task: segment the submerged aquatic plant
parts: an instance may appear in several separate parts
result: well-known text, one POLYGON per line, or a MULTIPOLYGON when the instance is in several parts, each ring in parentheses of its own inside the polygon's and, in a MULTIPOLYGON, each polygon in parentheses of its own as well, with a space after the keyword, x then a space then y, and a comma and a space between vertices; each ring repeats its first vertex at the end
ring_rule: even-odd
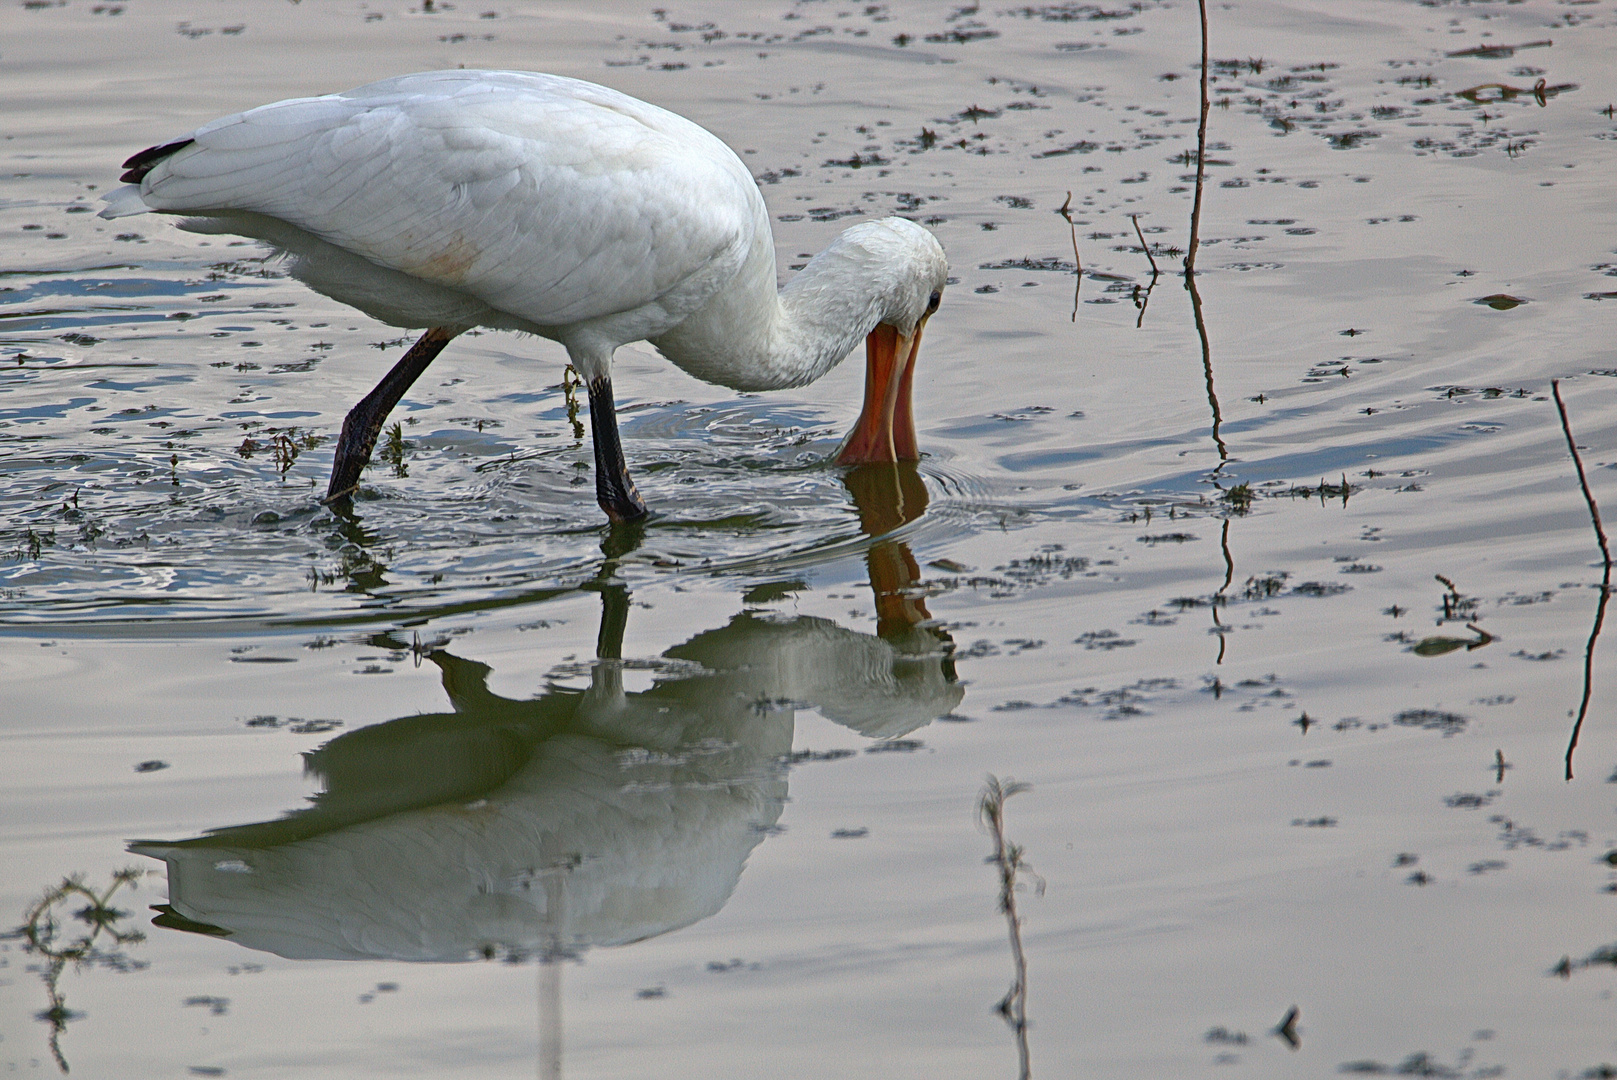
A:
POLYGON ((78 875, 68 877, 47 892, 33 905, 16 934, 24 939, 26 952, 41 954, 47 961, 37 969, 46 987, 49 1006, 35 1017, 50 1026, 49 1047, 62 1074, 70 1071, 59 1041, 68 1024, 83 1015, 69 1009, 59 985, 60 976, 70 962, 77 970, 92 964, 122 971, 137 970, 146 964, 129 960, 118 948, 106 949, 97 944, 104 936, 116 947, 137 944, 146 938, 141 931, 120 929, 119 924, 131 914, 112 906, 112 897, 125 887, 133 888, 146 871, 133 867, 115 871, 107 888, 97 893, 78 875), (85 905, 71 912, 70 917, 89 929, 75 932, 64 915, 68 905, 81 900, 85 905))
POLYGON ((396 422, 386 430, 386 439, 379 456, 392 467, 393 475, 398 478, 403 478, 408 475, 406 461, 407 444, 403 436, 402 423, 396 422))

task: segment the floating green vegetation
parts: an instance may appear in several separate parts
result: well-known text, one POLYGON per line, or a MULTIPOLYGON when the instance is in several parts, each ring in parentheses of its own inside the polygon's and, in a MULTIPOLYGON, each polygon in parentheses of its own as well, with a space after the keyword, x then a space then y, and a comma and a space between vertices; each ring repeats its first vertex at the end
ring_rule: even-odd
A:
POLYGON ((317 447, 323 441, 323 437, 311 432, 303 431, 294 426, 282 429, 269 429, 267 441, 260 441, 250 436, 244 438, 237 448, 238 455, 244 459, 249 460, 259 453, 267 451, 278 473, 283 480, 302 452, 317 447))
POLYGON ((17 545, 5 553, 5 557, 16 560, 39 560, 45 547, 54 547, 56 543, 54 532, 36 532, 30 527, 26 527, 18 538, 17 545))
POLYGON ((391 466, 393 477, 403 478, 408 476, 406 461, 407 444, 403 436, 402 423, 396 421, 386 430, 384 443, 380 451, 380 456, 383 461, 391 466))
POLYGON ((1239 516, 1248 513, 1255 497, 1250 484, 1246 482, 1242 482, 1223 491, 1221 497, 1228 506, 1231 512, 1239 516))
POLYGON ((1285 491, 1276 493, 1295 498, 1319 498, 1322 503, 1329 499, 1340 499, 1345 507, 1351 494, 1360 489, 1351 485, 1343 473, 1339 484, 1330 484, 1322 479, 1317 486, 1295 485, 1285 491))
POLYGON ((1498 639, 1479 627, 1468 623, 1467 628, 1479 635, 1475 638, 1459 638, 1443 636, 1429 636, 1415 643, 1409 650, 1417 655, 1430 657, 1444 655, 1462 648, 1469 652, 1487 645, 1498 639))
POLYGON ((575 440, 582 440, 584 436, 584 427, 579 418, 579 407, 577 390, 583 383, 582 378, 570 364, 564 368, 562 386, 566 407, 567 418, 572 428, 575 440))

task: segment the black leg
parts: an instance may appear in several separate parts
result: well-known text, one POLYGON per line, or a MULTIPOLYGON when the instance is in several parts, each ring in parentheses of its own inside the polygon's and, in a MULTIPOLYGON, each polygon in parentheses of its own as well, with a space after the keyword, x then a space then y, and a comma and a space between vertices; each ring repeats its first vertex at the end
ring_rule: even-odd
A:
POLYGON ((324 503, 346 503, 358 485, 361 473, 368 464, 385 419, 403 395, 458 331, 434 327, 425 333, 372 391, 349 412, 343 424, 324 503))
POLYGON ((647 508, 628 473, 618 431, 610 377, 601 376, 588 383, 591 423, 595 455, 595 468, 598 503, 611 521, 617 523, 636 521, 646 516, 647 508))

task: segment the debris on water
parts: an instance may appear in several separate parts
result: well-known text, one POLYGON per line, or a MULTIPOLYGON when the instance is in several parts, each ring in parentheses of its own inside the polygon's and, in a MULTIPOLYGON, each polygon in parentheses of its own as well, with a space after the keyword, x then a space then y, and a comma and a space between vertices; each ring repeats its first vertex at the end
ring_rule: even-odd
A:
POLYGON ((923 749, 924 745, 920 740, 906 739, 889 739, 874 743, 864 749, 866 753, 902 753, 913 752, 923 749))
POLYGON ((1461 58, 1465 57, 1487 59, 1509 58, 1520 50, 1550 47, 1554 44, 1551 39, 1543 39, 1515 45, 1496 44, 1474 46, 1469 48, 1445 53, 1446 58, 1461 58))
POLYGON ((1084 633, 1074 640, 1074 644, 1082 644, 1086 650, 1096 650, 1107 651, 1115 649, 1131 647, 1137 644, 1136 640, 1123 638, 1117 631, 1106 629, 1084 633))
POLYGON ((1467 718, 1460 714, 1429 708, 1416 708, 1402 711, 1395 716, 1393 721, 1395 725, 1438 731, 1447 736, 1456 734, 1463 730, 1467 722, 1467 718))
POLYGON ((1057 257, 1052 256, 1041 258, 1022 257, 981 264, 978 268, 982 270, 1014 270, 1071 273, 1076 269, 1075 263, 1057 257))
POLYGON ((212 1015, 218 1016, 227 1015, 230 1002, 229 998, 206 995, 186 997, 182 1003, 184 1007, 206 1007, 212 1015))
POLYGON ((1352 586, 1335 583, 1303 582, 1289 590, 1287 595, 1302 596, 1316 598, 1336 596, 1351 590, 1352 586))
POLYGON ((746 604, 767 604, 793 597, 807 590, 807 584, 801 580, 785 580, 780 581, 760 583, 743 594, 742 602, 746 604))
POLYGON ((783 763, 790 765, 812 762, 821 762, 839 760, 855 756, 854 750, 840 748, 826 751, 801 750, 792 752, 782 758, 783 763))
POLYGON ((1423 638, 1414 644, 1409 651, 1421 656, 1439 656, 1463 648, 1469 652, 1487 645, 1498 639, 1472 623, 1467 626, 1479 636, 1475 638, 1459 638, 1444 636, 1430 636, 1423 638))

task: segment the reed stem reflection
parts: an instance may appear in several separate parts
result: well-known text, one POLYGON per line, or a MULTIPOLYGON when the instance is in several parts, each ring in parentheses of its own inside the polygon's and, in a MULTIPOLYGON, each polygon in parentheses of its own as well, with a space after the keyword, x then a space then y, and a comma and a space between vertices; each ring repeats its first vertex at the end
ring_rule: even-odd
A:
POLYGON ((1565 780, 1573 780, 1573 758, 1592 696, 1592 662, 1595 647, 1603 626, 1603 622, 1611 591, 1612 560, 1607 538, 1604 532, 1597 505, 1588 484, 1586 475, 1570 425, 1566 409, 1559 390, 1559 380, 1552 380, 1552 393, 1558 410, 1562 428, 1590 514, 1603 559, 1603 573, 1594 623, 1585 649, 1582 694, 1574 726, 1571 732, 1565 758, 1565 780))
POLYGON ((96 966, 121 972, 144 968, 146 963, 130 959, 122 950, 145 940, 144 933, 123 926, 130 913, 113 907, 113 899, 123 888, 133 889, 146 872, 138 866, 114 872, 107 887, 97 892, 80 876, 70 876, 44 894, 29 910, 19 932, 25 953, 44 957, 44 964, 29 969, 37 972, 45 986, 49 1005, 35 1017, 49 1026, 48 1046, 61 1074, 71 1071, 60 1041, 69 1023, 83 1015, 69 1008, 59 982, 69 963, 77 970, 96 966), (74 932, 64 918, 71 904, 83 904, 70 916, 88 929, 74 932))
POLYGON ((1026 1007, 1028 986, 1026 957, 1021 934, 1022 918, 1019 913, 1016 894, 1023 888, 1020 880, 1024 875, 1034 878, 1038 892, 1042 895, 1044 883, 1033 871, 1021 846, 1007 839, 1005 828, 1005 803, 1012 796, 1032 789, 1030 784, 1000 779, 990 774, 979 798, 979 818, 990 833, 994 847, 988 861, 995 866, 999 877, 999 910, 1005 916, 1014 972, 1013 985, 995 1008, 1011 1028, 1018 1050, 1019 1080, 1031 1080, 1031 1065, 1026 1007))

